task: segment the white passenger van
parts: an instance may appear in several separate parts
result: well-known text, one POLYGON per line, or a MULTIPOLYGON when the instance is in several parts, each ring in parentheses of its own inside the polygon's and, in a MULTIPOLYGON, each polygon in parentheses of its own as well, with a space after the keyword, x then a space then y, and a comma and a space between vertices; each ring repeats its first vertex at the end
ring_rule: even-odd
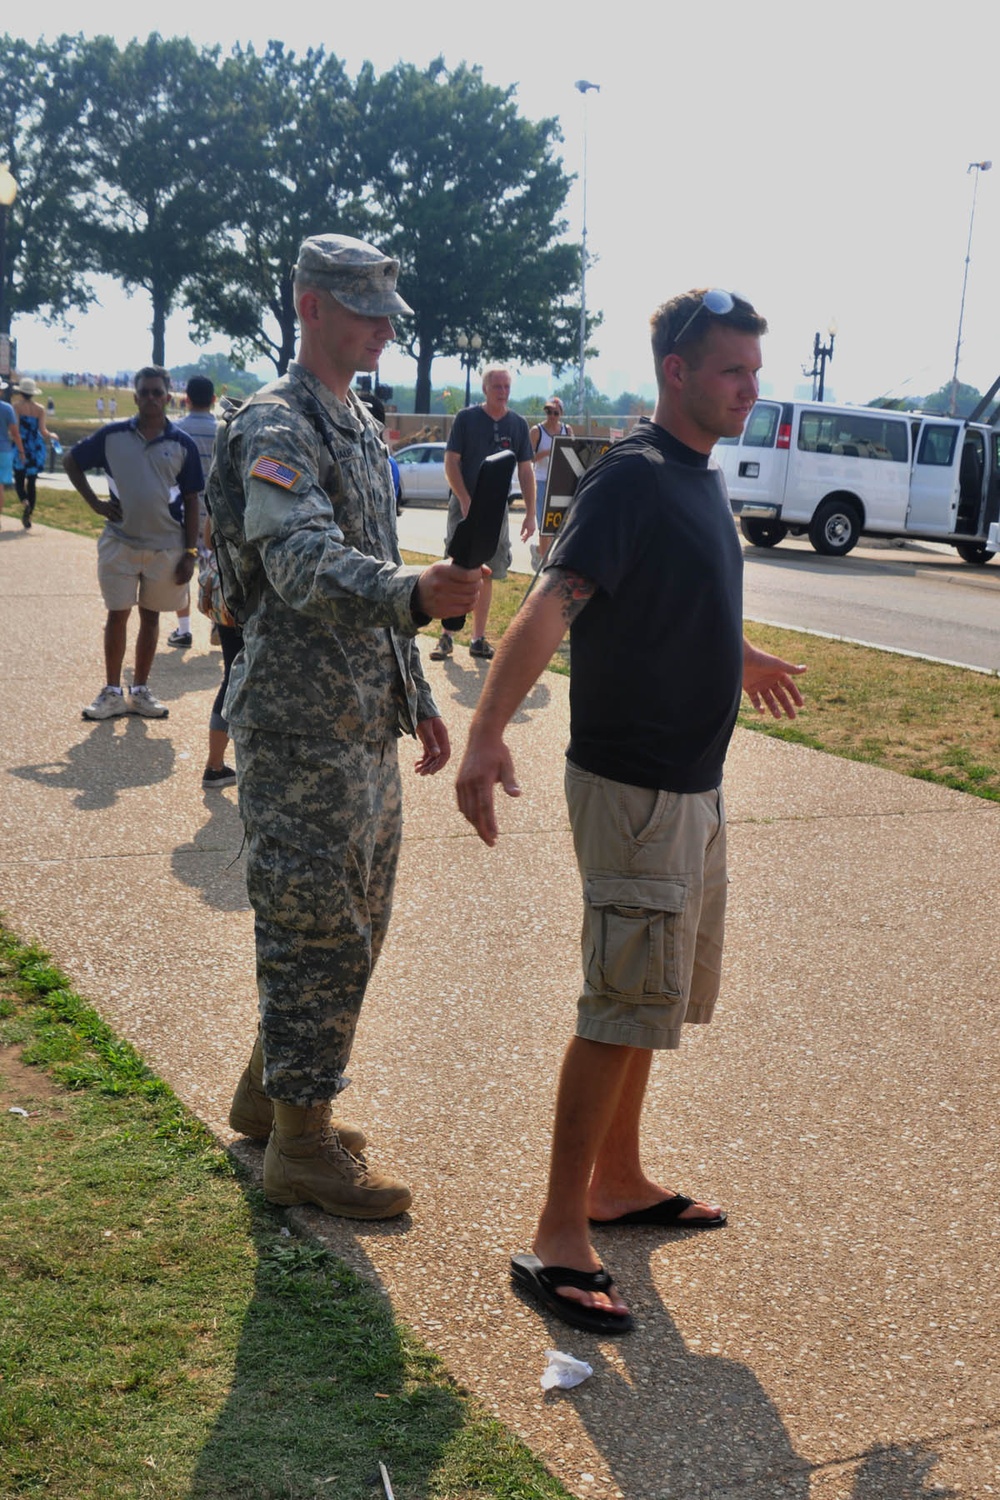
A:
POLYGON ((732 507, 745 538, 756 546, 774 547, 788 535, 807 535, 816 552, 833 556, 848 554, 862 535, 923 539, 951 543, 966 563, 982 566, 995 554, 1000 516, 1000 431, 961 419, 879 409, 761 399, 755 405, 739 438, 720 440, 713 453, 726 478, 732 507))

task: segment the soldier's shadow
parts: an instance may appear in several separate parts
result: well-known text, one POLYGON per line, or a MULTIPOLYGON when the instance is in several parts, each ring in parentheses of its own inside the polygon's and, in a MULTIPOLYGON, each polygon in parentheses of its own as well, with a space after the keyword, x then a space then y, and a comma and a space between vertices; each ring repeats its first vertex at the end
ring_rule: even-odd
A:
POLYGON ((234 794, 212 789, 204 794, 204 805, 210 816, 190 841, 175 847, 171 857, 172 872, 179 882, 198 892, 204 905, 220 911, 244 911, 249 909, 245 877, 245 862, 243 856, 243 828, 234 794))
POLYGON ((68 749, 63 760, 10 767, 10 774, 49 789, 61 789, 75 793, 74 804, 78 811, 94 811, 114 806, 122 792, 139 787, 151 786, 168 779, 173 771, 176 757, 172 741, 159 733, 151 732, 151 722, 137 715, 94 723, 88 727, 83 738, 68 749))

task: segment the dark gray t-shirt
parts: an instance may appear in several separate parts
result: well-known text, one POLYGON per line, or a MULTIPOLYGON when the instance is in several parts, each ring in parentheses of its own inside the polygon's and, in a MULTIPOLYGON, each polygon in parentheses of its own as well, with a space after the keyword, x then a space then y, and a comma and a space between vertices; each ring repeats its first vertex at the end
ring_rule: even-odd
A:
POLYGON ((645 421, 586 472, 545 565, 577 572, 599 586, 571 627, 571 737, 567 755, 580 768, 627 784, 686 793, 712 790, 719 785, 742 691, 742 555, 721 472, 653 422, 645 421))
POLYGON ((491 418, 482 405, 463 408, 456 416, 447 444, 448 451, 457 453, 460 457, 463 479, 470 495, 474 492, 476 480, 483 461, 492 453, 503 451, 513 451, 519 463, 533 460, 527 421, 517 413, 509 411, 499 419, 491 418))

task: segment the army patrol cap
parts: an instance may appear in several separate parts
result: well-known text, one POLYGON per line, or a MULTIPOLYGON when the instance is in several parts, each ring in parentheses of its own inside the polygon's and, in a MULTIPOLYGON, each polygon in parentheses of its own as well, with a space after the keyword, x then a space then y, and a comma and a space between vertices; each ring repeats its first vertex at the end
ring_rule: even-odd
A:
POLYGON ((400 266, 399 261, 385 255, 374 246, 352 237, 333 234, 310 236, 301 243, 295 274, 297 280, 326 289, 349 310, 367 316, 382 316, 394 313, 412 313, 412 309, 395 290, 400 266))

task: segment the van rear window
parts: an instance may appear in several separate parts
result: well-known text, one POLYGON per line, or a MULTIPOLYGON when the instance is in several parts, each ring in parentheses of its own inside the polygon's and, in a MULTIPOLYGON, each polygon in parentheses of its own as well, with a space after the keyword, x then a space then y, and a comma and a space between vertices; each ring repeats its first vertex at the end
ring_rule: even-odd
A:
POLYGON ((906 422, 846 412, 822 412, 811 410, 801 413, 798 436, 798 448, 803 451, 847 457, 905 463, 909 461, 909 437, 906 422))
POLYGON ((774 447, 781 411, 780 405, 776 404, 757 402, 752 410, 746 424, 742 441, 744 447, 770 448, 774 447))

